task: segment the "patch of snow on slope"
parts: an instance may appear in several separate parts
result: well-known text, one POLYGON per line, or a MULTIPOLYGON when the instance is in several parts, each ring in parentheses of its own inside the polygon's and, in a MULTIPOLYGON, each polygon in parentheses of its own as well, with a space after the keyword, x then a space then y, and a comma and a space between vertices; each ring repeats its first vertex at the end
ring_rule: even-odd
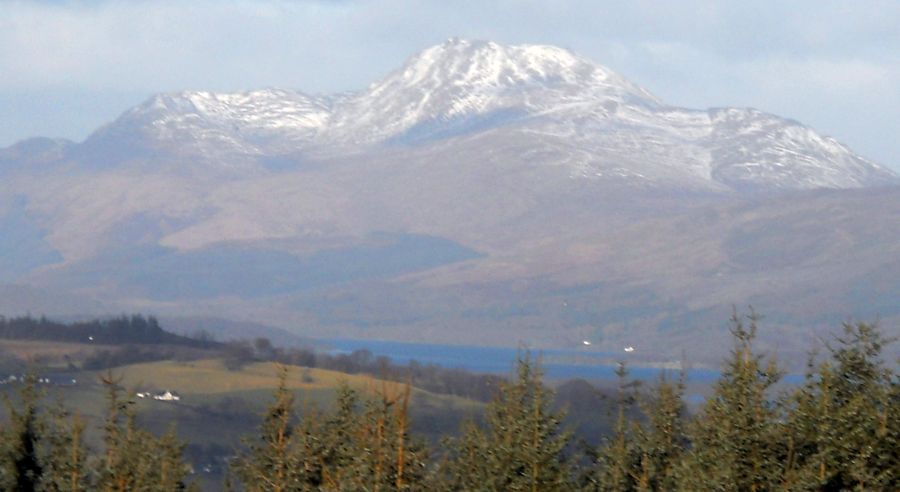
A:
POLYGON ((795 122, 751 109, 734 108, 694 110, 669 106, 612 71, 559 47, 535 45, 506 45, 454 38, 412 56, 403 66, 361 92, 312 97, 296 91, 271 89, 225 94, 200 91, 158 95, 97 133, 111 141, 130 140, 149 144, 151 157, 161 148, 226 168, 243 169, 287 169, 308 156, 349 156, 394 147, 421 147, 486 135, 484 142, 495 142, 504 135, 530 135, 515 148, 502 149, 504 160, 522 162, 522 155, 542 156, 541 164, 561 168, 567 175, 584 177, 633 176, 643 181, 719 190, 728 189, 854 187, 896 180, 891 172, 853 154, 848 148, 795 122), (543 145, 557 150, 544 152, 543 145))
POLYGON ((462 40, 454 38, 440 45, 429 48, 408 60, 404 66, 335 109, 335 114, 329 131, 333 139, 360 143, 376 141, 401 133, 419 124, 437 120, 449 120, 511 108, 517 108, 529 113, 550 110, 567 101, 596 104, 600 100, 643 100, 650 104, 659 104, 653 96, 609 70, 557 47, 528 45, 505 46, 490 42, 462 40))

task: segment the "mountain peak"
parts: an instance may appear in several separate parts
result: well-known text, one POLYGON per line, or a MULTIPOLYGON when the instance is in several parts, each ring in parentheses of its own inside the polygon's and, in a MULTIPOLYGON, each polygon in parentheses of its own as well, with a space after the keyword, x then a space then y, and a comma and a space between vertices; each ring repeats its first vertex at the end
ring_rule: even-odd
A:
POLYGON ((335 138, 345 140, 352 133, 359 143, 376 141, 401 135, 420 125, 429 125, 435 122, 458 121, 471 117, 488 118, 497 113, 525 115, 543 112, 571 102, 638 101, 657 106, 660 102, 645 90, 631 83, 611 70, 559 47, 542 45, 504 45, 489 41, 450 38, 443 43, 426 49, 410 57, 403 66, 347 101, 340 109, 340 116, 332 121, 335 138), (371 130, 362 135, 358 130, 361 126, 371 130))
POLYGON ((150 138, 159 143, 174 143, 185 148, 195 146, 202 152, 219 157, 229 154, 257 154, 261 152, 253 142, 257 140, 284 140, 287 146, 295 146, 298 141, 308 142, 327 121, 330 109, 327 101, 292 90, 268 88, 234 93, 217 93, 206 91, 186 91, 157 94, 127 111, 111 124, 102 127, 89 137, 87 143, 91 145, 110 140, 131 140, 137 138, 150 138))
POLYGON ((426 49, 410 57, 403 67, 379 83, 373 84, 374 88, 386 86, 385 82, 395 82, 399 79, 409 84, 431 81, 435 83, 476 87, 510 88, 531 85, 577 85, 583 88, 601 85, 607 90, 614 88, 624 92, 636 92, 642 97, 653 97, 644 91, 609 69, 577 55, 566 49, 549 45, 524 44, 520 45, 505 45, 490 41, 451 38, 443 43, 426 49))
POLYGON ((410 58, 406 64, 406 68, 451 68, 462 75, 490 77, 497 83, 524 82, 539 80, 574 82, 594 73, 598 66, 562 48, 544 45, 503 45, 490 41, 451 38, 443 43, 424 50, 410 58))
POLYGON ((522 162, 522 155, 574 178, 674 184, 678 186, 723 189, 854 187, 896 181, 895 174, 863 159, 845 147, 797 123, 755 110, 731 108, 694 110, 667 105, 613 71, 563 48, 536 44, 506 45, 489 41, 452 38, 409 57, 401 67, 360 92, 313 97, 294 90, 267 89, 230 93, 199 91, 160 94, 123 114, 119 119, 94 133, 78 153, 91 163, 122 160, 163 161, 179 168, 181 162, 204 162, 215 168, 269 169, 271 159, 302 155, 307 159, 356 154, 380 147, 406 146, 419 148, 458 137, 457 145, 485 146, 489 153, 509 143, 510 162, 522 162))

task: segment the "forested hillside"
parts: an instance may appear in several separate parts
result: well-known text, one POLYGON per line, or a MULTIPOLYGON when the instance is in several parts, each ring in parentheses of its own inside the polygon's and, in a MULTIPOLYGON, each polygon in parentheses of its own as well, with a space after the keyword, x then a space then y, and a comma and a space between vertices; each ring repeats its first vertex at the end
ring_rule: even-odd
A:
POLYGON ((98 344, 166 344, 196 347, 207 347, 217 345, 207 340, 200 340, 174 334, 162 329, 157 319, 152 316, 135 315, 70 323, 66 323, 50 320, 44 317, 36 318, 30 316, 7 318, 0 315, 0 339, 43 340, 84 343, 91 342, 98 344))

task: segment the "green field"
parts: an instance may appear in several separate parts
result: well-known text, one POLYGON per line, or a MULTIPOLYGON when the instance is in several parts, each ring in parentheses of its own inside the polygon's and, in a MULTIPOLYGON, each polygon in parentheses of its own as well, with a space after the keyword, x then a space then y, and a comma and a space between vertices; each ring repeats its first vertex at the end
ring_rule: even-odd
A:
MULTIPOLYGON (((278 369, 275 363, 266 362, 250 363, 238 370, 229 370, 219 358, 190 361, 164 361, 123 366, 111 370, 112 376, 132 395, 139 424, 155 433, 162 433, 174 426, 179 438, 188 444, 187 457, 199 471, 196 478, 204 483, 204 488, 215 490, 221 479, 223 457, 231 455, 241 446, 243 437, 254 433, 278 383, 278 369), (168 402, 133 396, 138 391, 162 392, 166 390, 174 391, 182 398, 178 401, 168 402), (209 467, 209 473, 201 472, 205 466, 209 467)), ((322 369, 288 366, 287 384, 295 396, 295 406, 299 415, 314 409, 329 411, 339 384, 346 384, 366 397, 376 397, 380 394, 397 395, 405 388, 403 384, 382 380, 365 375, 353 375, 322 369)), ((435 394, 412 387, 410 410, 413 434, 435 443, 438 437, 457 432, 464 420, 479 417, 484 404, 458 397, 435 394)), ((87 419, 89 423, 87 439, 89 446, 97 450, 101 447, 100 434, 106 403, 106 391, 100 379, 108 372, 79 371, 65 374, 78 382, 73 385, 42 385, 48 403, 59 401, 69 410, 87 419)), ((2 385, 0 393, 14 394, 18 385, 2 385)), ((0 417, 5 418, 5 408, 0 411, 0 417)), ((84 347, 69 347, 78 351, 84 347)), ((51 350, 41 345, 40 350, 51 350)))
MULTIPOLYGON (((130 393, 149 391, 155 393, 170 390, 182 397, 178 402, 169 402, 133 397, 140 422, 152 430, 161 432, 174 424, 181 438, 195 444, 217 443, 237 445, 241 435, 252 431, 278 383, 276 363, 266 362, 251 363, 238 370, 229 370, 218 358, 194 361, 164 361, 123 366, 111 370, 112 377, 130 393)), ((403 384, 379 379, 366 375, 353 375, 323 369, 288 366, 287 386, 294 392, 297 411, 302 413, 311 409, 328 410, 339 385, 346 384, 364 396, 375 397, 379 394, 398 395, 403 389, 403 384)), ((455 396, 441 395, 413 388, 410 410, 417 428, 429 438, 457 430, 460 421, 479 415, 483 404, 455 396)), ((78 383, 72 386, 51 386, 46 388, 48 401, 59 400, 70 410, 98 423, 105 411, 106 397, 101 378, 107 373, 82 371, 70 374, 78 383)), ((15 386, 6 386, 3 391, 9 391, 15 386)))

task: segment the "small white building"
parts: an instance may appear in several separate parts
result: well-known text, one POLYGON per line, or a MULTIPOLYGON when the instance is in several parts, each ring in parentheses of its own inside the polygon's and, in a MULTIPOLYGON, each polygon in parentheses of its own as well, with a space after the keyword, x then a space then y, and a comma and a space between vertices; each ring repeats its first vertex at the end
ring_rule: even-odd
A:
POLYGON ((168 390, 163 393, 159 394, 153 396, 154 399, 160 401, 180 401, 180 396, 168 390))

